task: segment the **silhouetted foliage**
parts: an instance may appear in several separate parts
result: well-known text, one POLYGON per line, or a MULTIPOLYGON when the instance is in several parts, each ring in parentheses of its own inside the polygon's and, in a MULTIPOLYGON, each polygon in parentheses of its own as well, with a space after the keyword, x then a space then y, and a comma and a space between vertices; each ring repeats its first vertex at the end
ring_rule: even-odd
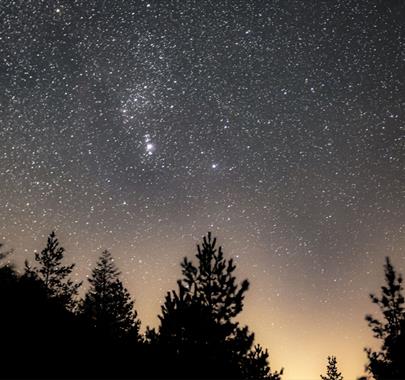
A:
POLYGON ((12 250, 7 250, 5 251, 3 250, 4 244, 0 243, 0 260, 2 260, 6 257, 11 253, 12 253, 12 250))
POLYGON ((87 325, 94 337, 87 344, 92 356, 88 364, 92 370, 91 376, 129 378, 144 376, 143 364, 145 360, 141 346, 142 340, 139 334, 140 322, 134 309, 134 303, 129 293, 119 278, 120 274, 113 260, 111 253, 106 250, 103 251, 94 268, 89 279, 89 287, 79 308, 79 316, 87 325), (108 363, 100 368, 99 362, 108 363))
POLYGON ((267 349, 263 350, 263 348, 259 345, 255 345, 254 348, 249 350, 244 360, 240 363, 243 375, 243 378, 250 379, 259 379, 280 380, 283 373, 283 369, 279 372, 271 373, 269 365, 269 355, 267 349))
POLYGON ((44 285, 47 296, 51 298, 57 298, 66 305, 67 308, 72 309, 75 305, 75 298, 81 283, 74 283, 69 277, 75 265, 75 264, 67 265, 69 266, 62 265, 65 249, 59 245, 59 241, 56 237, 55 232, 52 231, 48 237, 46 247, 39 253, 35 253, 35 260, 39 265, 35 267, 30 267, 27 261, 26 264, 26 275, 31 276, 36 276, 44 285))
POLYGON ((138 339, 140 322, 137 318, 137 313, 134 309, 134 304, 128 291, 119 278, 120 273, 114 263, 111 253, 105 250, 101 255, 92 273, 91 277, 88 279, 90 286, 80 307, 82 315, 89 320, 92 325, 99 330, 101 334, 105 334, 112 338, 121 338, 130 336, 135 339, 138 339))
MULTIPOLYGON (((238 285, 234 274, 235 266, 232 260, 225 260, 221 248, 216 249, 216 240, 209 234, 198 249, 196 266, 185 258, 182 263, 183 279, 178 282, 179 289, 167 294, 160 318, 161 323, 157 330, 148 328, 142 338, 139 333, 140 323, 129 293, 119 278, 120 274, 109 252, 104 250, 89 279, 89 289, 77 308, 72 307, 79 285, 70 280, 69 276, 75 265, 62 266, 63 250, 53 232, 49 237, 45 249, 34 257, 38 265, 32 269, 26 262, 25 272, 20 276, 9 263, 0 267, 0 326, 7 326, 1 333, 0 356, 2 360, 0 376, 11 378, 168 378, 172 377, 205 378, 235 378, 280 380, 281 373, 271 373, 268 361, 268 352, 258 345, 254 346, 254 334, 250 332, 247 326, 240 327, 234 318, 242 311, 244 296, 248 288, 247 280, 238 285)), ((7 257, 0 244, 0 260, 7 257)))
POLYGON ((402 276, 396 272, 389 258, 387 256, 384 268, 386 285, 381 287, 381 296, 379 297, 373 294, 370 295, 372 302, 378 306, 384 320, 380 320, 370 315, 366 315, 366 319, 373 332, 375 338, 380 339, 382 343, 380 351, 376 352, 368 348, 366 350, 369 361, 367 365, 367 370, 373 375, 376 380, 387 379, 405 379, 405 315, 402 276))
MULTIPOLYGON (((7 263, 1 263, 0 270, 0 284, 3 286, 0 288, 0 292, 4 293, 7 289, 9 292, 9 286, 12 282, 13 285, 17 280, 17 274, 14 269, 13 265, 11 265, 7 263)), ((12 250, 3 251, 4 244, 0 244, 0 262, 5 259, 8 255, 12 253, 12 250)))
POLYGON ((326 376, 322 375, 320 375, 321 379, 324 380, 343 380, 343 376, 342 375, 338 370, 337 365, 337 361, 335 356, 328 356, 328 358, 327 371, 326 376))
POLYGON ((143 338, 143 342, 149 345, 158 343, 159 337, 159 336, 155 328, 151 328, 148 326, 147 325, 146 330, 143 338))
POLYGON ((76 344, 80 344, 85 335, 76 320, 74 314, 67 310, 64 303, 58 298, 50 298, 42 280, 33 272, 26 273, 22 276, 18 275, 10 265, 0 267, 0 325, 7 327, 2 329, 0 351, 0 356, 2 360, 1 373, 2 377, 17 378, 31 378, 70 377, 74 375, 75 370, 73 366, 61 363, 81 363, 77 348, 72 349, 76 344))
MULTIPOLYGON (((243 310, 243 300, 250 283, 246 280, 237 286, 234 274, 235 266, 232 259, 225 259, 221 247, 216 248, 216 239, 209 234, 203 238, 202 246, 197 245, 197 266, 186 258, 181 263, 183 278, 178 281, 178 291, 169 292, 162 307, 162 315, 159 316, 160 324, 157 341, 173 371, 170 375, 177 377, 236 378, 253 378, 259 374, 267 378, 271 378, 270 370, 268 366, 267 353, 258 352, 253 346, 254 335, 248 332, 248 328, 239 328, 238 323, 233 319, 243 310), (247 373, 250 367, 255 374, 247 373)), ((277 379, 279 374, 275 373, 277 379)))

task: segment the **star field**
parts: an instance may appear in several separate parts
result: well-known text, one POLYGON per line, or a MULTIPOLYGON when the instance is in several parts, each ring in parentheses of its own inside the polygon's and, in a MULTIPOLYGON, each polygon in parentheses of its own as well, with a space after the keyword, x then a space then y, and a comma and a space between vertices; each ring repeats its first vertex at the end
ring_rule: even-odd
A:
POLYGON ((373 342, 363 315, 373 310, 367 295, 382 284, 383 256, 390 255, 398 269, 404 271, 405 191, 405 3, 401 1, 235 1, 187 0, 183 1, 5 0, 0 6, 0 148, 0 231, 6 246, 16 248, 12 259, 20 264, 43 246, 47 234, 54 228, 67 251, 67 259, 77 261, 78 279, 88 274, 101 250, 110 248, 135 299, 143 325, 156 325, 159 302, 180 276, 179 259, 194 254, 195 244, 208 229, 218 236, 226 254, 236 258, 240 277, 252 281, 243 316, 263 345, 269 348, 272 367, 286 367, 285 379, 315 378, 322 372, 326 355, 336 354, 345 377, 361 376, 365 361, 363 347, 373 342))

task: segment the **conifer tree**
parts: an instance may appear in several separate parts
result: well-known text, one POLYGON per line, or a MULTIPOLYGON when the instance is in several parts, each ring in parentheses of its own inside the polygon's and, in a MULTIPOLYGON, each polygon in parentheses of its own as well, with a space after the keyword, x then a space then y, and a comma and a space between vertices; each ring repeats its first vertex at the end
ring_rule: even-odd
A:
POLYGON ((376 352, 368 348, 366 350, 369 361, 367 368, 376 380, 385 379, 396 379, 405 378, 405 362, 404 358, 405 348, 405 303, 403 293, 402 278, 401 274, 397 274, 389 258, 387 256, 384 268, 386 284, 381 287, 381 296, 379 297, 373 294, 370 295, 371 301, 379 307, 383 319, 379 320, 371 315, 367 315, 366 319, 373 332, 375 338, 380 339, 382 342, 380 351, 376 352))
POLYGON ((71 280, 70 276, 76 264, 67 265, 63 265, 62 262, 65 250, 59 243, 53 230, 48 237, 46 247, 39 253, 35 253, 35 261, 39 264, 34 267, 30 267, 27 260, 25 266, 25 276, 28 277, 35 278, 34 277, 42 283, 48 297, 57 299, 63 303, 68 309, 73 309, 76 303, 75 298, 81 283, 75 283, 71 280))
POLYGON ((342 375, 338 370, 337 365, 337 361, 335 356, 328 356, 328 358, 327 371, 326 376, 322 375, 320 375, 321 379, 324 380, 343 380, 343 376, 342 375))
MULTIPOLYGON (((5 264, 3 261, 7 256, 13 252, 13 250, 12 249, 8 250, 3 250, 4 244, 0 243, 0 268, 1 274, 0 276, 2 280, 5 277, 16 279, 17 279, 17 273, 15 272, 14 265, 7 262, 5 264)), ((2 290, 4 289, 0 289, 0 291, 2 290)))
POLYGON ((253 346, 248 350, 247 354, 243 356, 243 360, 240 364, 242 369, 243 378, 247 379, 276 380, 281 380, 281 376, 283 373, 283 369, 279 372, 271 372, 269 365, 269 354, 267 349, 263 349, 258 343, 257 345, 253 346))
POLYGON ((134 302, 132 301, 129 293, 119 278, 120 273, 117 268, 109 251, 104 250, 92 272, 92 276, 88 279, 90 286, 86 294, 81 307, 82 315, 90 321, 93 326, 102 334, 114 339, 118 339, 128 337, 139 338, 139 332, 140 322, 137 318, 137 313, 134 309, 134 302))
POLYGON ((179 367, 174 376, 194 377, 193 369, 197 363, 203 363, 204 369, 197 375, 204 377, 214 377, 253 378, 259 374, 272 379, 265 352, 256 351, 253 347, 254 335, 249 332, 247 327, 240 328, 234 318, 242 311, 244 297, 249 285, 247 279, 238 286, 234 272, 236 268, 232 259, 226 260, 221 247, 216 248, 216 239, 209 234, 203 238, 202 246, 197 245, 197 265, 185 258, 181 264, 183 277, 178 283, 178 290, 167 293, 160 317, 159 338, 160 344, 167 345, 168 350, 175 353, 171 360, 179 367), (249 374, 248 368, 252 370, 249 374))
MULTIPOLYGON (((197 245, 197 253, 198 267, 186 258, 181 263, 183 279, 178 281, 179 291, 179 297, 185 297, 189 303, 196 303, 208 311, 215 322, 231 330, 238 325, 232 320, 243 310, 243 302, 244 296, 249 287, 249 283, 246 279, 238 286, 236 283, 236 278, 233 273, 236 268, 232 259, 226 260, 223 254, 222 247, 216 248, 216 238, 212 238, 210 231, 207 237, 203 237, 203 241, 202 246, 197 245)), ((168 306, 170 304, 170 300, 175 301, 178 296, 174 291, 167 295, 168 306)))
POLYGON ((189 339, 195 343, 209 344, 209 340, 225 340, 238 325, 233 319, 242 310, 244 295, 250 285, 246 279, 239 287, 236 283, 236 279, 233 273, 235 269, 232 259, 226 261, 221 247, 216 248, 216 240, 208 232, 208 236, 203 238, 202 246, 197 245, 197 266, 186 258, 181 263, 183 278, 178 281, 178 292, 174 291, 168 293, 162 307, 161 324, 160 332, 162 336, 168 336, 174 335, 184 341, 189 339), (200 321, 200 328, 193 322, 197 317, 200 321), (177 328, 181 330, 172 330, 177 328), (182 330, 186 335, 182 334, 182 330))
POLYGON ((3 250, 4 244, 0 243, 0 260, 2 260, 6 257, 11 253, 12 253, 12 250, 3 250))

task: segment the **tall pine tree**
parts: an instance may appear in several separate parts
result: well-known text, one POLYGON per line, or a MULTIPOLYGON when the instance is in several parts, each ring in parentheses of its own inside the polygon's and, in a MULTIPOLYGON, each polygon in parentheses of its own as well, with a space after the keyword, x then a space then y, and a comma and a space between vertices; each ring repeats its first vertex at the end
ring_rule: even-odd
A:
POLYGON ((129 338, 139 339, 139 332, 140 322, 137 318, 137 313, 134 309, 134 302, 131 298, 129 293, 119 278, 120 273, 117 268, 109 251, 105 250, 102 253, 93 271, 91 276, 88 280, 90 285, 81 306, 82 315, 96 328, 99 333, 112 339, 129 338))
MULTIPOLYGON (((211 377, 252 378, 260 374, 265 378, 273 378, 269 368, 266 353, 259 351, 253 347, 254 335, 249 332, 247 327, 240 328, 234 318, 242 311, 244 297, 249 285, 247 279, 238 286, 234 272, 236 268, 232 259, 226 260, 221 247, 216 248, 216 239, 209 234, 203 238, 202 246, 197 245, 197 265, 185 258, 181 264, 183 277, 178 283, 178 291, 169 292, 162 307, 162 313, 159 317, 160 321, 158 340, 162 346, 166 347, 171 367, 175 369, 174 377, 211 377), (247 370, 254 369, 254 375, 247 370), (199 368, 199 373, 195 372, 195 368, 199 368)), ((274 378, 278 378, 280 374, 276 373, 274 378)))
POLYGON ((405 373, 405 303, 403 293, 402 278, 401 274, 397 274, 389 258, 387 256, 384 268, 386 284, 381 287, 381 296, 379 297, 373 294, 370 295, 371 301, 379 307, 383 319, 379 320, 371 315, 367 315, 366 319, 373 332, 375 338, 380 339, 382 343, 380 351, 374 351, 369 348, 366 350, 369 362, 366 367, 376 380, 387 379, 405 379, 405 373))
POLYGON ((343 380, 343 376, 342 375, 338 370, 337 365, 337 361, 335 356, 328 356, 328 358, 327 371, 326 376, 322 375, 320 375, 321 379, 324 380, 343 380))
POLYGON ((71 280, 70 276, 76 264, 64 265, 62 263, 64 256, 65 249, 60 244, 53 230, 48 237, 46 247, 39 253, 35 253, 35 260, 38 264, 34 267, 30 267, 27 260, 25 267, 25 276, 35 278, 41 282, 45 288, 46 293, 48 297, 56 299, 60 301, 69 309, 73 309, 76 304, 76 296, 81 283, 75 283, 71 280))

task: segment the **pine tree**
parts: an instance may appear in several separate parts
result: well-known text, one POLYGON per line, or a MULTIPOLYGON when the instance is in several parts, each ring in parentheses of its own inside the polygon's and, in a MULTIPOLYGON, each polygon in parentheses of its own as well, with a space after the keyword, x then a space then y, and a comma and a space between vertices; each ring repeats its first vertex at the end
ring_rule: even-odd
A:
POLYGON ((212 238, 209 232, 207 237, 203 237, 203 241, 202 246, 197 245, 197 252, 198 267, 186 258, 181 263, 183 279, 178 281, 179 291, 179 296, 175 291, 167 294, 166 301, 162 311, 164 316, 166 313, 165 307, 178 303, 180 297, 183 303, 196 304, 210 314, 211 319, 222 326, 226 330, 232 331, 237 325, 233 320, 243 309, 243 303, 244 295, 248 289, 249 285, 248 281, 244 280, 239 287, 236 283, 236 279, 233 273, 236 268, 232 259, 226 260, 223 254, 222 247, 216 248, 216 238, 212 238))
POLYGON ((27 260, 25 266, 25 277, 34 277, 40 281, 45 288, 47 296, 51 298, 57 299, 63 303, 68 309, 73 309, 76 304, 75 298, 81 283, 75 283, 69 278, 76 264, 66 265, 62 265, 65 249, 60 244, 53 230, 48 237, 46 247, 39 253, 35 253, 35 261, 39 264, 35 267, 30 267, 27 260))
POLYGON ((137 313, 134 309, 134 302, 132 301, 129 293, 119 278, 120 273, 117 268, 109 251, 105 250, 102 253, 94 269, 90 278, 88 279, 90 286, 86 294, 81 307, 82 314, 101 334, 110 338, 117 339, 128 337, 139 339, 139 332, 140 322, 137 318, 137 313))
POLYGON ((0 243, 0 260, 2 260, 6 257, 11 253, 12 253, 12 250, 3 251, 4 244, 0 243))
POLYGON ((203 363, 204 367, 198 375, 204 377, 216 377, 253 378, 258 374, 271 376, 266 355, 254 350, 253 345, 254 335, 250 333, 247 328, 240 328, 234 318, 242 311, 244 297, 249 285, 247 279, 238 286, 234 272, 236 268, 232 259, 226 260, 221 247, 216 248, 216 239, 209 234, 203 238, 202 246, 197 245, 197 265, 185 258, 181 264, 183 277, 178 283, 178 290, 167 293, 160 317, 159 340, 161 344, 167 345, 168 351, 176 353, 169 359, 178 366, 175 376, 195 376, 194 370, 197 363, 203 363), (254 375, 248 373, 249 368, 255 371, 254 375))
POLYGON ((4 244, 0 243, 0 262, 2 265, 0 266, 1 276, 8 276, 11 278, 17 278, 17 274, 15 271, 14 265, 9 262, 4 263, 2 262, 7 256, 13 252, 13 250, 12 249, 8 250, 3 250, 4 244))
POLYGON ((328 356, 328 359, 327 372, 326 376, 320 375, 321 379, 324 380, 343 380, 343 376, 342 375, 338 370, 337 365, 337 361, 335 356, 328 356))
POLYGON ((243 364, 244 378, 249 379, 257 379, 276 380, 280 380, 283 373, 283 369, 279 372, 271 373, 269 365, 269 354, 267 349, 263 350, 263 349, 260 345, 256 345, 250 349, 243 364))
POLYGON ((401 275, 397 274, 389 258, 387 256, 384 268, 386 285, 381 287, 381 298, 371 293, 370 297, 373 303, 378 306, 383 317, 382 322, 370 315, 366 315, 366 319, 373 332, 374 337, 382 341, 381 350, 377 352, 372 351, 370 348, 366 349, 369 361, 367 368, 369 372, 373 374, 374 378, 378 380, 383 379, 396 379, 405 378, 405 363, 404 359, 405 347, 405 315, 403 289, 402 282, 403 280, 401 275))

